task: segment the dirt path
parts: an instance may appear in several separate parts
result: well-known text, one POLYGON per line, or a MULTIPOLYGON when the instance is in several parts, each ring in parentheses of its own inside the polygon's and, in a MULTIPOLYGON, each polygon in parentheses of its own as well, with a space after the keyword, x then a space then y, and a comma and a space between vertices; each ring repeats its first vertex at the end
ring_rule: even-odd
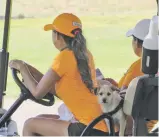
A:
MULTIPOLYGON (((62 102, 60 101, 56 101, 56 103, 51 107, 46 107, 35 103, 29 100, 28 100, 24 102, 23 103, 17 110, 14 114, 13 113, 12 119, 16 121, 17 123, 19 133, 21 136, 23 125, 25 121, 26 120, 31 117, 33 117, 40 114, 57 114, 57 109, 62 102)), ((11 98, 5 98, 4 101, 4 108, 9 109, 7 108, 11 108, 9 107, 14 103, 15 99, 11 98)), ((158 126, 159 124, 157 125, 155 126, 158 126)))
MULTIPOLYGON (((24 102, 23 103, 17 110, 14 114, 13 113, 12 119, 16 121, 17 123, 19 133, 21 136, 23 125, 25 120, 31 117, 35 116, 39 114, 57 114, 57 110, 58 106, 62 103, 59 101, 58 101, 51 107, 46 107, 35 103, 29 100, 28 100, 24 102)), ((7 109, 12 105, 15 100, 16 99, 10 98, 5 98, 4 103, 4 108, 7 109)))

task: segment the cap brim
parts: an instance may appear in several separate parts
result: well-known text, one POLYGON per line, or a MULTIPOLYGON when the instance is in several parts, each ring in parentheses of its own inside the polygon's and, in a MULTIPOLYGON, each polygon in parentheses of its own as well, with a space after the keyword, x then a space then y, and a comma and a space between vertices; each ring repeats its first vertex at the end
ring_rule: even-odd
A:
POLYGON ((129 37, 133 35, 134 31, 134 29, 130 29, 126 34, 127 37, 129 37))
POLYGON ((45 31, 54 30, 54 28, 52 24, 48 24, 44 26, 44 29, 45 31))

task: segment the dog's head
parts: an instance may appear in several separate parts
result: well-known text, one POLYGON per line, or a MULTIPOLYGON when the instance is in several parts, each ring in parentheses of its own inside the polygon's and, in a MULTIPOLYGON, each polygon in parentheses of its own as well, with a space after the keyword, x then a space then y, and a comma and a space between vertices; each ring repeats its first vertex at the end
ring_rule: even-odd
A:
POLYGON ((99 103, 102 104, 110 104, 112 102, 113 98, 113 92, 117 90, 112 86, 108 85, 103 85, 99 87, 95 90, 95 92, 98 98, 99 103))

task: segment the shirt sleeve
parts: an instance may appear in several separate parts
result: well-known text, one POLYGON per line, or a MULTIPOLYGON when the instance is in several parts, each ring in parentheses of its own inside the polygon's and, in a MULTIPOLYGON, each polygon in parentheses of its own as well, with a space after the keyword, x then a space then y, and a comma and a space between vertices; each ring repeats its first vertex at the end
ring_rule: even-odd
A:
POLYGON ((51 67, 61 78, 64 74, 65 76, 65 74, 67 71, 67 56, 65 54, 61 53, 60 54, 56 56, 56 57, 53 61, 52 65, 51 66, 51 67))
POLYGON ((125 78, 122 84, 122 87, 125 86, 127 87, 131 81, 135 78, 134 74, 131 72, 127 74, 126 74, 125 78))
POLYGON ((122 84, 122 86, 126 86, 127 87, 132 80, 137 77, 143 75, 143 73, 141 72, 141 68, 140 64, 142 64, 138 61, 139 62, 136 62, 129 68, 127 73, 126 74, 122 84))

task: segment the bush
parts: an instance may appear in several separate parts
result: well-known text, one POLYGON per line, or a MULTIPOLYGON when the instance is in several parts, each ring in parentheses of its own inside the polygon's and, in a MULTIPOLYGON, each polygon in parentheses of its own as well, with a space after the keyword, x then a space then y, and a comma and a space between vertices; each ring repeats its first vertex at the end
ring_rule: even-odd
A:
POLYGON ((18 17, 18 19, 24 19, 25 17, 25 15, 23 14, 19 14, 18 17))

